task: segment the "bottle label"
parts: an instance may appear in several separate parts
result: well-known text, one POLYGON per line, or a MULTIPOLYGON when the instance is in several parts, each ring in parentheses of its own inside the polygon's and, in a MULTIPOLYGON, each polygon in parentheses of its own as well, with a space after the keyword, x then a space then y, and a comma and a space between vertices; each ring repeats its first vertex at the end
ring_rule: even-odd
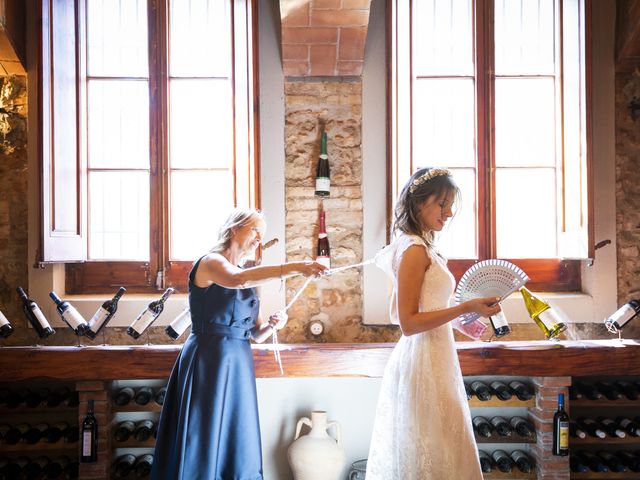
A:
POLYGON ((622 307, 612 314, 606 322, 608 323, 612 323, 618 328, 624 327, 627 322, 633 318, 636 314, 635 310, 629 305, 625 303, 622 307))
POLYGON ((316 259, 317 262, 327 268, 331 268, 331 261, 330 257, 326 256, 318 256, 316 259))
POLYGON ((67 323, 73 330, 77 330, 80 325, 86 325, 86 321, 81 315, 74 307, 70 306, 63 314, 63 318, 67 323))
POLYGON ((90 329, 93 333, 97 333, 97 332, 105 321, 109 317, 110 313, 101 306, 94 315, 89 322, 90 329))
POLYGON ((505 313, 501 311, 496 314, 491 316, 490 319, 495 330, 509 325, 505 315, 503 314, 505 313))
POLYGON ((316 183, 315 190, 318 191, 326 192, 330 192, 330 179, 326 177, 317 177, 316 179, 316 183))
POLYGON ((547 329, 548 330, 552 330, 556 324, 563 322, 561 320, 553 309, 549 308, 538 314, 538 318, 547 329))
POLYGON ((34 315, 39 323, 42 327, 44 329, 50 328, 50 326, 44 315, 40 309, 36 304, 32 304, 31 309, 34 315))
POLYGON ((559 447, 562 449, 569 449, 569 422, 559 422, 559 447))
POLYGON ((0 314, 0 326, 2 326, 6 325, 10 323, 3 313, 1 311, 0 314))
POLYGON ((147 308, 134 322, 132 325, 132 329, 141 334, 154 320, 157 316, 156 314, 147 308))
POLYGON ((177 318, 172 321, 170 325, 173 330, 180 336, 188 327, 191 323, 190 309, 185 309, 177 318))
POLYGON ((88 457, 92 456, 92 442, 93 436, 91 430, 83 431, 82 440, 82 457, 88 457))

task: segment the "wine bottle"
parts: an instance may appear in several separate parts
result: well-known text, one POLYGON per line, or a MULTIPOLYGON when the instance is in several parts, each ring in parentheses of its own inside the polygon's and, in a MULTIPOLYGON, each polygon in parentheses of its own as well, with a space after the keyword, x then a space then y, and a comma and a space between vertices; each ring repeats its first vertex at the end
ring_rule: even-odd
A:
POLYGON ((533 470, 533 462, 529 456, 525 452, 521 450, 513 450, 510 455, 516 466, 521 472, 526 473, 531 473, 533 470))
POLYGON ((150 474, 153 462, 153 454, 145 454, 138 458, 135 463, 133 469, 134 467, 135 476, 140 478, 141 477, 145 477, 150 474))
POLYGON ((73 330, 76 335, 81 336, 83 335, 89 327, 86 321, 78 311, 67 301, 62 301, 58 295, 52 290, 49 295, 56 305, 56 308, 61 317, 69 327, 73 330))
POLYGON ((94 400, 88 400, 88 406, 87 413, 82 424, 82 441, 81 462, 86 463, 92 463, 97 461, 97 445, 98 441, 97 437, 98 433, 98 424, 93 412, 94 408, 94 400))
POLYGON ((487 401, 491 399, 492 395, 491 391, 488 386, 484 383, 480 381, 475 381, 470 384, 470 388, 480 401, 487 401))
POLYGON ((32 445, 38 443, 43 436, 46 431, 50 426, 46 423, 39 423, 29 427, 27 431, 23 433, 22 437, 22 441, 27 444, 32 445))
POLYGON ((612 437, 623 438, 627 437, 625 431, 615 422, 612 419, 600 416, 596 419, 600 426, 612 437))
POLYGON ((85 334, 90 338, 94 339, 113 317, 117 310, 119 300, 126 291, 125 287, 120 287, 119 289, 112 299, 105 301, 90 320, 88 325, 89 327, 85 334))
POLYGON ((576 386, 572 385, 573 386, 569 386, 569 396, 570 400, 579 400, 583 398, 582 390, 581 392, 576 386))
POLYGON ((135 426, 134 422, 127 420, 128 421, 123 421, 117 424, 114 433, 114 439, 119 442, 123 442, 128 440, 135 430, 135 426))
POLYGON ((640 395, 639 391, 636 385, 627 381, 619 380, 614 383, 621 392, 630 400, 634 401, 638 399, 640 395))
POLYGON ((510 437, 514 431, 504 417, 499 416, 495 416, 489 421, 499 435, 503 437, 510 437))
POLYGON ((512 394, 508 387, 503 382, 499 381, 493 381, 490 385, 492 391, 500 400, 505 401, 512 399, 512 394))
POLYGON ((128 476, 131 472, 135 463, 136 459, 134 455, 130 454, 126 454, 117 458, 114 464, 114 474, 116 478, 124 478, 128 476))
POLYGON ((147 405, 153 397, 153 391, 149 386, 144 386, 137 389, 135 393, 134 400, 136 404, 141 405, 147 405))
POLYGON ((597 381, 595 387, 609 400, 617 400, 621 398, 622 394, 618 388, 613 384, 609 382, 603 381, 597 381))
POLYGON ((570 455, 570 471, 578 473, 585 473, 589 471, 589 469, 586 464, 583 460, 581 456, 577 455, 570 455))
POLYGON ((36 302, 29 298, 27 296, 25 292, 21 287, 17 287, 17 291, 23 303, 23 311, 28 320, 40 338, 44 339, 55 333, 55 331, 50 325, 36 302))
POLYGON ((491 425, 485 417, 481 416, 475 416, 472 421, 473 427, 479 437, 480 436, 486 438, 490 438, 492 435, 492 430, 493 430, 491 425))
POLYGON ((19 407, 23 403, 28 392, 27 388, 21 388, 19 389, 13 389, 9 391, 7 395, 6 404, 7 408, 12 409, 19 407))
POLYGON ((8 431, 12 428, 9 424, 4 423, 0 423, 0 443, 4 438, 4 437, 8 431))
POLYGON ((135 439, 140 442, 146 441, 150 438, 152 433, 154 429, 154 424, 150 419, 145 419, 140 421, 135 424, 134 435, 135 439))
POLYGON ((10 479, 15 480, 23 478, 22 473, 23 468, 27 465, 28 461, 28 457, 21 456, 11 460, 5 469, 6 478, 10 479))
POLYGON ((0 311, 0 338, 6 338, 10 336, 13 332, 13 328, 11 324, 4 314, 0 311))
POLYGON ((329 242, 326 230, 325 213, 323 209, 321 209, 319 215, 319 230, 316 255, 316 261, 321 264, 328 268, 332 267, 331 266, 331 262, 330 249, 329 242))
POLYGON ((68 456, 62 455, 55 458, 49 463, 44 467, 43 471, 47 479, 59 479, 63 472, 65 467, 70 461, 68 456))
POLYGON ((64 434, 64 441, 68 443, 74 443, 78 441, 79 439, 79 430, 78 425, 70 425, 70 426, 64 434))
POLYGON ((128 404, 133 398, 136 392, 130 387, 125 387, 118 390, 114 398, 114 402, 119 406, 124 406, 128 404))
POLYGON ((566 329, 566 324, 561 321, 555 312, 548 303, 524 287, 519 288, 529 315, 543 332, 548 340, 555 338, 566 329))
POLYGON ((610 470, 599 457, 591 452, 587 451, 580 451, 579 455, 584 463, 589 467, 589 469, 595 472, 607 472, 610 470))
POLYGON ((605 433, 594 420, 589 418, 583 417, 579 417, 577 420, 577 425, 583 430, 593 437, 601 438, 602 439, 606 437, 605 433))
POLYGON ((154 400, 157 404, 162 406, 164 402, 166 394, 167 388, 166 386, 163 386, 157 390, 154 396, 154 400))
POLYGON ((170 287, 165 290, 160 299, 151 302, 138 316, 127 329, 127 334, 131 336, 135 339, 139 338, 142 333, 157 319, 162 312, 164 307, 164 304, 170 295, 176 290, 170 287))
POLYGON ((24 397, 24 401, 25 405, 29 408, 35 408, 41 404, 44 399, 40 392, 32 389, 27 389, 26 393, 24 397))
POLYGON ((553 424, 553 445, 552 454, 558 456, 565 456, 569 455, 569 417, 564 408, 564 394, 560 393, 558 396, 558 408, 554 415, 553 424))
POLYGON ((63 403, 68 407, 77 407, 79 404, 79 392, 77 391, 72 391, 70 390, 67 396, 63 399, 63 403))
POLYGON ((600 400, 603 396, 601 392, 596 388, 593 385, 580 382, 579 381, 574 385, 577 390, 581 392, 583 396, 590 400, 600 400))
POLYGON ((18 443, 22 437, 22 431, 16 426, 9 426, 9 428, 5 431, 3 435, 3 442, 9 445, 14 445, 18 443))
POLYGON ((504 312, 501 309, 499 312, 489 317, 490 322, 496 337, 502 337, 507 335, 512 332, 504 312))
POLYGON ((627 417, 619 416, 615 418, 615 422, 629 434, 629 435, 639 437, 640 435, 640 425, 627 417))
POLYGON ((626 451, 617 451, 616 454, 626 467, 630 470, 634 472, 640 472, 640 457, 630 452, 626 451))
POLYGON ((330 169, 327 152, 327 135, 324 130, 321 135, 321 146, 319 158, 316 171, 315 191, 315 195, 320 196, 326 196, 330 195, 330 169))
POLYGON ((516 431, 516 433, 522 437, 531 438, 535 435, 535 429, 531 422, 524 418, 519 416, 515 416, 510 419, 510 424, 512 428, 516 431))
POLYGON ((604 321, 605 325, 609 330, 614 332, 623 328, 633 319, 637 317, 640 312, 640 301, 636 300, 630 300, 604 321))
POLYGON ((62 387, 58 388, 49 390, 49 392, 45 400, 47 408, 53 408, 59 406, 63 401, 66 396, 70 393, 70 389, 67 387, 62 387))
POLYGON ((23 469, 23 473, 27 479, 35 479, 40 478, 43 474, 44 469, 50 462, 49 458, 44 456, 40 456, 34 459, 32 457, 28 462, 23 469))
POLYGON ((187 306, 165 329, 166 334, 172 339, 175 340, 181 336, 191 324, 190 308, 187 306))
POLYGON ((571 421, 569 428, 570 436, 574 438, 578 438, 582 439, 586 438, 587 435, 585 431, 579 428, 576 423, 572 422, 571 421))
POLYGON ((509 386, 519 400, 523 401, 527 401, 534 397, 533 388, 522 382, 513 380, 509 384, 509 386))
POLYGON ((514 463, 510 456, 503 450, 496 450, 492 453, 492 457, 499 471, 505 473, 509 473, 512 471, 514 463))
POLYGON ((597 452, 597 456, 606 464, 610 471, 615 472, 626 472, 627 470, 626 466, 624 465, 622 461, 610 452, 602 450, 597 452))
POLYGON ((473 397, 473 392, 468 384, 466 382, 464 383, 465 393, 468 401, 469 400, 473 397))
POLYGON ((492 458, 484 451, 479 449, 478 453, 482 472, 484 473, 488 473, 492 471, 494 464, 492 458))
POLYGON ((61 440, 69 428, 69 423, 62 421, 61 422, 57 422, 49 427, 44 433, 44 441, 47 443, 56 443, 61 440))

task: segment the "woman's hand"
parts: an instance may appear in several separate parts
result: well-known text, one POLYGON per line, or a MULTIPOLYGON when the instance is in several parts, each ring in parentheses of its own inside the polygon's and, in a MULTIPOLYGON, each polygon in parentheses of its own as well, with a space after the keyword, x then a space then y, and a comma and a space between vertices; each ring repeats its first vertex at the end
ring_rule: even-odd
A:
POLYGON ((277 311, 270 316, 268 321, 270 326, 277 330, 281 330, 286 324, 288 320, 288 315, 283 311, 277 311))
POLYGON ((468 313, 474 312, 480 314, 481 316, 488 317, 497 313, 501 310, 499 303, 500 297, 482 297, 478 298, 464 302, 466 309, 468 313))
POLYGON ((327 270, 325 266, 315 261, 304 261, 302 262, 295 262, 295 267, 298 273, 306 277, 316 277, 320 276, 323 272, 327 270))

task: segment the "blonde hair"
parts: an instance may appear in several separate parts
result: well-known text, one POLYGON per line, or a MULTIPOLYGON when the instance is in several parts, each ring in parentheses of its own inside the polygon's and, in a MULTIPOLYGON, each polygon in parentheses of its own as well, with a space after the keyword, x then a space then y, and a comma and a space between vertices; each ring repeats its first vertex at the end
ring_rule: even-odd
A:
POLYGON ((422 168, 415 172, 407 182, 401 191, 394 211, 393 232, 399 231, 404 233, 421 237, 429 247, 434 247, 435 239, 435 233, 431 231, 425 232, 418 218, 419 208, 432 196, 440 197, 444 195, 453 194, 456 203, 459 203, 460 191, 450 173, 444 169, 422 168))
POLYGON ((210 250, 210 253, 220 253, 229 248, 233 234, 233 230, 244 226, 254 219, 259 219, 264 221, 264 215, 259 211, 254 209, 242 208, 235 208, 230 214, 220 228, 218 232, 218 237, 214 245, 210 250))

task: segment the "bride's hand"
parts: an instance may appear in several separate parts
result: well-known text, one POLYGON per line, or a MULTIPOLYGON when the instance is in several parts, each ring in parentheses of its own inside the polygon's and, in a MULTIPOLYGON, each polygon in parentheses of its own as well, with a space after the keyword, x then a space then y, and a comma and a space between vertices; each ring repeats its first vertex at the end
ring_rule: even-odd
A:
POLYGON ((467 301, 465 304, 467 312, 473 312, 485 317, 489 317, 498 313, 501 309, 499 303, 500 297, 482 297, 467 301))
POLYGON ((288 315, 283 311, 277 311, 269 317, 269 323, 273 328, 277 330, 281 330, 286 324, 288 320, 288 315))

